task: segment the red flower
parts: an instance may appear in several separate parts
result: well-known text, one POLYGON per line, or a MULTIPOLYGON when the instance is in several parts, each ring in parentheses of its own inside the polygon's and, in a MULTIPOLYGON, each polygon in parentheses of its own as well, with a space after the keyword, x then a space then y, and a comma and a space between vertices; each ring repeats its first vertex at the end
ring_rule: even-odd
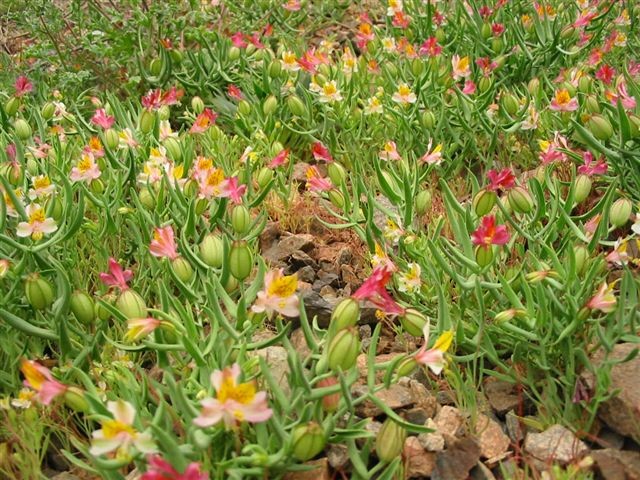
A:
POLYGON ((513 188, 515 185, 515 177, 512 170, 509 168, 505 168, 500 171, 494 170, 490 170, 487 174, 490 183, 487 189, 491 191, 506 190, 513 188))
POLYGON ((241 32, 237 32, 230 37, 230 38, 233 45, 239 48, 245 48, 247 45, 244 34, 241 32))
POLYGON ((608 85, 610 84, 616 74, 615 69, 610 66, 605 64, 596 72, 595 77, 603 82, 608 85))
POLYGON ((147 460, 150 468, 140 478, 140 480, 208 480, 209 476, 200 470, 200 465, 194 462, 188 465, 185 471, 181 474, 168 462, 158 455, 150 455, 147 460))
POLYGON ((270 168, 275 168, 282 165, 288 160, 289 150, 287 149, 283 149, 272 159, 268 166, 270 168))
POLYGON ((505 29, 504 25, 499 23, 493 23, 491 27, 493 35, 496 37, 498 37, 504 33, 505 29))
POLYGON ((24 76, 19 76, 16 80, 14 85, 15 89, 15 97, 19 97, 31 92, 33 89, 33 84, 24 76))
POLYGON ((487 215, 481 219, 481 225, 472 233, 471 237, 473 244, 487 247, 491 245, 504 245, 509 242, 510 236, 504 225, 496 225, 494 215, 487 215))
POLYGON ((129 288, 127 283, 133 278, 133 274, 131 270, 124 270, 114 258, 109 258, 109 273, 100 273, 100 278, 103 283, 109 286, 114 286, 120 288, 121 292, 129 288))
POLYGON ((395 302, 386 289, 386 285, 392 277, 393 269, 391 265, 385 263, 376 267, 373 271, 371 275, 352 296, 353 299, 361 301, 367 300, 374 304, 379 309, 385 313, 391 315, 404 313, 405 309, 395 302))
POLYGON ((230 97, 236 100, 241 100, 244 98, 241 90, 236 86, 232 84, 228 86, 227 93, 230 97))
POLYGON ((320 142, 315 142, 312 147, 312 153, 316 161, 323 160, 330 164, 333 160, 333 159, 327 147, 326 147, 320 142))
POLYGON ((578 173, 587 175, 588 176, 605 174, 608 170, 608 166, 603 156, 596 162, 592 153, 586 150, 583 154, 583 158, 584 164, 578 167, 578 173))
POLYGON ((175 86, 165 92, 160 89, 149 91, 141 100, 142 105, 148 110, 156 110, 165 105, 173 105, 178 103, 183 94, 183 90, 177 90, 175 86))
POLYGON ((442 52, 442 47, 438 43, 436 37, 430 37, 423 43, 419 50, 419 55, 426 55, 430 57, 436 57, 442 52))
POLYGON ((110 129, 114 122, 115 122, 115 118, 113 116, 109 116, 104 109, 100 108, 95 113, 91 120, 92 123, 105 129, 110 129))

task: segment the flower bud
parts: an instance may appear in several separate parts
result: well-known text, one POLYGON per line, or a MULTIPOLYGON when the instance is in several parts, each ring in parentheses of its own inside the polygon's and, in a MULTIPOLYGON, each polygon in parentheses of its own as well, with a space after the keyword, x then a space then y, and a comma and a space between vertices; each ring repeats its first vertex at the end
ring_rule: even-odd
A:
POLYGON ((413 336, 417 337, 421 337, 423 334, 423 330, 427 322, 427 318, 417 310, 409 308, 405 312, 400 318, 401 325, 406 332, 413 336))
POLYGON ((149 71, 153 76, 157 76, 161 73, 163 65, 162 60, 159 58, 153 58, 150 63, 149 66, 149 71))
POLYGON ((216 234, 210 233, 204 238, 199 247, 202 260, 208 265, 215 268, 221 268, 223 263, 224 246, 222 238, 216 234))
POLYGON ((331 315, 331 322, 332 328, 334 328, 336 332, 356 325, 358 321, 360 313, 360 307, 358 301, 351 298, 346 298, 337 305, 331 315))
POLYGON ((12 97, 6 102, 5 106, 5 110, 6 114, 10 117, 14 116, 17 112, 20 106, 20 99, 17 97, 12 97))
POLYGON ((231 223, 234 230, 237 234, 241 236, 247 233, 252 225, 252 221, 250 213, 248 209, 243 205, 238 205, 233 208, 231 215, 231 223))
POLYGON ((271 63, 269 67, 269 76, 274 79, 278 78, 280 75, 282 71, 282 65, 280 60, 274 59, 271 63))
POLYGON ((563 40, 566 40, 572 37, 576 30, 574 26, 572 25, 566 25, 562 30, 560 36, 563 40))
POLYGON ((533 200, 529 192, 524 188, 520 186, 516 186, 508 192, 508 202, 511 207, 515 212, 524 214, 528 213, 532 210, 534 205, 533 200))
POLYGON ((422 122, 423 127, 428 130, 432 130, 434 128, 436 120, 435 115, 432 111, 427 110, 423 112, 421 120, 422 122))
POLYGON ((151 111, 144 109, 140 117, 139 124, 140 129, 142 133, 147 134, 152 131, 155 120, 155 114, 151 111))
MULTIPOLYGON (((341 397, 340 391, 335 393, 326 395, 322 398, 322 406, 324 410, 328 412, 332 412, 336 411, 340 401, 341 397)), ((334 377, 329 377, 319 381, 317 384, 318 387, 323 388, 329 387, 333 386, 338 385, 338 380, 334 377)))
POLYGON ((273 170, 267 167, 264 167, 258 172, 256 180, 260 188, 263 189, 267 186, 273 177, 273 170))
POLYGON ((68 387, 64 394, 64 400, 66 405, 72 410, 79 413, 85 413, 89 412, 89 405, 84 395, 83 391, 76 387, 68 387))
POLYGON ((328 175, 331 181, 334 185, 339 186, 346 181, 346 172, 343 166, 339 163, 334 161, 329 164, 327 168, 328 175))
POLYGON ((418 366, 418 364, 413 355, 410 355, 400 362, 400 363, 396 368, 395 376, 396 380, 402 377, 410 375, 418 366))
POLYGON ((144 187, 140 189, 139 198, 142 205, 146 208, 150 210, 154 209, 156 206, 156 200, 153 194, 148 188, 144 187))
POLYGON ((587 75, 584 75, 579 79, 578 84, 578 89, 581 93, 586 94, 591 90, 592 81, 591 77, 587 75))
POLYGON ((632 203, 629 199, 625 198, 621 198, 615 201, 611 206, 609 213, 609 220, 612 226, 618 228, 623 226, 627 223, 632 212, 632 203))
POLYGON ((345 200, 343 195, 340 191, 336 189, 333 189, 328 192, 329 199, 333 205, 340 209, 343 209, 345 204, 345 200))
POLYGON ((492 29, 490 24, 486 22, 482 25, 481 32, 481 36, 486 40, 492 37, 492 29))
POLYGON ((580 274, 584 272, 588 261, 590 256, 587 248, 583 245, 576 245, 573 249, 574 256, 575 260, 576 269, 576 273, 580 274))
POLYGON ((231 46, 228 51, 228 56, 229 60, 234 61, 238 60, 240 56, 241 52, 239 48, 235 46, 231 46))
POLYGON ((502 96, 501 102, 502 106, 506 112, 510 115, 515 115, 518 111, 519 107, 519 103, 516 97, 512 93, 507 93, 502 96))
POLYGON ((263 106, 263 112, 266 116, 270 116, 272 114, 277 110, 278 104, 277 98, 275 96, 271 95, 264 101, 263 106))
POLYGON ((540 92, 540 82, 538 78, 534 78, 529 81, 528 86, 528 91, 531 96, 536 97, 540 92))
POLYGON ((15 132, 18 138, 24 141, 30 138, 32 134, 32 130, 29 124, 25 120, 20 118, 14 122, 14 126, 15 132))
POLYGON ((494 256, 492 247, 488 245, 478 245, 475 250, 475 258, 476 262, 480 267, 484 267, 490 264, 493 260, 494 256))
POLYGON ((424 64, 421 58, 414 58, 411 65, 412 72, 415 77, 417 77, 421 75, 424 70, 424 64))
POLYGON ((238 280, 232 276, 229 276, 227 281, 225 285, 224 286, 224 290, 228 293, 230 293, 236 290, 239 284, 238 280))
POLYGON ((592 186, 592 181, 588 176, 584 174, 580 174, 576 179, 574 194, 574 199, 577 205, 581 203, 589 196, 592 186))
MULTIPOLYGON (((111 313, 98 302, 95 302, 95 316, 102 321, 106 321, 111 317, 111 313)), ((110 304, 113 304, 115 299, 113 294, 108 294, 104 296, 103 295, 102 300, 110 304)))
POLYGON ((202 113, 204 111, 205 105, 203 100, 198 96, 194 96, 191 101, 191 106, 194 113, 198 115, 202 113))
POLYGON ((339 369, 348 370, 354 366, 358 355, 360 352, 360 342, 357 331, 354 327, 349 327, 338 332, 329 344, 327 356, 329 368, 334 371, 339 369))
POLYGON ((248 116, 251 112, 251 107, 249 103, 245 100, 241 100, 238 104, 238 111, 240 115, 244 116, 248 116))
POLYGON ((35 159, 31 157, 29 157, 26 162, 26 169, 28 173, 32 176, 34 176, 38 175, 39 170, 39 166, 35 159))
POLYGON ((146 305, 142 297, 138 293, 131 289, 127 289, 120 294, 117 299, 115 305, 118 310, 129 319, 136 318, 145 318, 147 315, 147 310, 146 305))
POLYGON ((381 174, 385 181, 396 195, 400 195, 402 191, 398 183, 394 177, 386 170, 381 170, 381 174))
POLYGON ((416 196, 415 203, 416 212, 420 215, 424 215, 428 211, 431 206, 432 201, 432 197, 431 192, 427 190, 423 190, 416 196))
POLYGON ((90 325, 93 321, 95 317, 95 305, 93 299, 86 292, 80 291, 75 291, 70 298, 70 309, 71 311, 79 322, 86 325, 90 325))
POLYGON ((501 38, 497 37, 493 38, 491 43, 492 45, 492 49, 495 54, 501 53, 504 47, 504 42, 501 38))
POLYGON ((307 110, 304 104, 299 97, 295 95, 288 96, 287 103, 288 107, 292 115, 300 117, 303 117, 307 115, 307 110))
POLYGON ((324 448, 326 444, 326 435, 321 425, 315 422, 309 422, 309 423, 297 426, 292 433, 292 455, 298 460, 303 462, 309 460, 319 454, 324 448))
POLYGON ((193 276, 194 272, 192 267, 190 263, 183 257, 179 257, 174 259, 171 263, 171 267, 177 278, 184 282, 190 281, 193 276))
POLYGON ((399 457, 402 453, 407 435, 406 430, 390 418, 387 418, 383 424, 376 437, 376 454, 379 459, 384 462, 390 462, 399 457))
MULTIPOLYGON (((245 49, 246 54, 249 56, 250 56, 255 52, 257 48, 255 45, 251 44, 249 44, 245 49)), ((258 57, 258 55, 255 56, 258 57)))
POLYGON ((57 223, 61 220, 63 212, 63 205, 61 199, 57 196, 55 197, 51 197, 45 201, 45 211, 49 212, 49 214, 57 223))
POLYGON ((22 181, 22 177, 23 171, 20 163, 16 162, 4 163, 0 169, 0 174, 6 177, 9 182, 13 185, 19 185, 22 181))
POLYGON ((447 39, 445 30, 443 28, 440 28, 436 29, 435 34, 436 39, 440 44, 445 43, 447 39))
POLYGON ((237 280, 242 281, 250 275, 253 267, 253 255, 251 249, 246 241, 237 241, 232 245, 229 257, 229 266, 231 274, 237 280))
POLYGON ((158 117, 160 121, 165 121, 169 119, 171 114, 170 107, 167 105, 162 105, 158 110, 158 117))
POLYGON ((498 324, 510 321, 517 316, 518 311, 517 310, 512 308, 512 309, 505 310, 498 313, 494 316, 494 321, 497 325, 498 324))
POLYGON ((490 89, 493 83, 491 78, 489 77, 484 77, 484 76, 479 80, 478 84, 478 88, 481 93, 483 93, 490 89))
POLYGON ((104 132, 103 137, 104 143, 111 151, 117 148, 119 144, 119 137, 117 132, 114 129, 110 128, 104 132))
POLYGON ((613 134, 613 128, 609 120, 601 115, 596 114, 596 115, 591 116, 587 123, 587 127, 596 138, 600 140, 605 141, 609 139, 613 134))
POLYGON ((180 161, 182 157, 182 151, 181 146, 179 140, 173 137, 169 137, 165 139, 163 144, 166 149, 168 153, 170 158, 176 162, 180 161))
POLYGON ((52 286, 48 281, 41 277, 37 272, 28 276, 25 283, 25 292, 27 300, 32 307, 37 310, 44 310, 52 304, 54 299, 54 291, 52 286))
POLYGON ((487 214, 491 211, 495 204, 496 200, 496 196, 495 192, 486 190, 480 190, 474 197, 472 202, 473 208, 477 216, 481 217, 487 214))
POLYGON ((48 102, 46 103, 45 103, 41 110, 41 114, 42 118, 46 121, 50 120, 53 116, 55 112, 55 106, 52 102, 48 102))
POLYGON ((587 112, 591 114, 594 114, 602 112, 601 111, 600 105, 596 96, 594 95, 588 95, 586 98, 585 107, 587 112))

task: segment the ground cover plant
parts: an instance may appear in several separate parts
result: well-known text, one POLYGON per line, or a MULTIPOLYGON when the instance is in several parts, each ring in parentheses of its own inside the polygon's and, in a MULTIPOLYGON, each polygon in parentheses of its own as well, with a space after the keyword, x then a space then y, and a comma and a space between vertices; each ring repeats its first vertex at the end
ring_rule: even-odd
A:
POLYGON ((70 478, 140 479, 309 478, 636 478, 640 473, 640 400, 637 343, 640 248, 640 67, 637 4, 621 1, 361 1, 109 1, 29 2, 10 0, 1 6, 0 100, 0 477, 9 479, 70 478))

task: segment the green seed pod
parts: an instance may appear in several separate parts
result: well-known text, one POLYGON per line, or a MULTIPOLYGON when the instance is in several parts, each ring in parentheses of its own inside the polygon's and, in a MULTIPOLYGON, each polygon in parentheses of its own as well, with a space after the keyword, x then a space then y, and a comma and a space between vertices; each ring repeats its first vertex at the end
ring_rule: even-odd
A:
POLYGON ((307 110, 304 104, 299 97, 295 95, 290 95, 287 100, 287 104, 290 111, 294 116, 303 117, 307 115, 307 110))
POLYGON ((483 93, 490 89, 493 83, 491 78, 489 77, 482 77, 479 81, 478 85, 479 91, 483 93))
POLYGON ((276 112, 278 106, 278 102, 277 98, 273 95, 270 95, 264 102, 262 107, 263 113, 267 116, 269 116, 276 112))
POLYGON ((309 423, 297 426, 292 433, 292 455, 298 460, 304 462, 318 455, 324 448, 326 444, 326 435, 321 425, 315 422, 309 422, 309 423))
POLYGON ((589 176, 584 174, 580 174, 576 179, 574 194, 574 199, 577 205, 581 203, 589 196, 592 186, 592 181, 589 176))
POLYGON ((332 340, 329 345, 327 355, 329 368, 334 371, 340 369, 344 371, 351 369, 355 364, 357 357, 360 352, 360 340, 357 331, 354 326, 339 331, 332 340))
POLYGON ((202 99, 198 96, 194 96, 191 101, 191 105, 192 109, 195 113, 199 115, 200 114, 204 111, 205 105, 202 99))
POLYGON ((612 226, 618 228, 624 226, 628 222, 631 215, 633 206, 631 201, 626 198, 620 198, 614 202, 611 206, 609 213, 609 220, 612 226))
POLYGON ((52 285, 38 274, 35 273, 27 277, 25 284, 25 292, 27 300, 32 307, 37 310, 43 310, 49 307, 53 303, 54 297, 54 291, 52 285))
POLYGON ((104 183, 98 178, 99 179, 95 179, 90 182, 89 187, 92 193, 100 195, 104 192, 104 183))
POLYGON ((418 337, 423 337, 423 330, 428 321, 426 317, 415 309, 407 309, 404 314, 400 317, 400 321, 403 328, 406 332, 413 336, 418 337))
POLYGON ((146 187, 142 187, 139 194, 139 198, 142 205, 146 208, 150 210, 155 209, 156 205, 156 199, 154 195, 150 190, 150 189, 146 187))
POLYGON ((637 116, 633 114, 631 114, 627 117, 629 117, 629 121, 631 133, 631 138, 637 138, 640 134, 640 117, 637 116))
POLYGON ((358 301, 351 298, 346 298, 337 305, 331 315, 331 321, 332 328, 336 332, 356 325, 360 315, 360 307, 358 301))
POLYGON ((171 59, 174 64, 178 65, 182 62, 183 58, 183 54, 178 50, 174 49, 170 49, 169 54, 171 59))
POLYGON ((519 103, 516 97, 512 93, 507 93, 502 96, 501 101, 502 106, 507 113, 512 116, 518 112, 519 107, 519 103))
POLYGON ((221 268, 223 263, 224 245, 222 238, 216 234, 210 233, 202 241, 199 248, 202 260, 208 265, 215 268, 221 268))
POLYGON ((170 118, 171 110, 170 112, 170 107, 167 105, 162 105, 158 110, 158 117, 160 121, 166 121, 170 118))
POLYGON ((147 314, 147 307, 142 297, 138 293, 131 289, 127 289, 120 293, 116 301, 115 305, 118 310, 129 319, 140 318, 146 318, 147 314))
POLYGON ((183 282, 187 282, 191 280, 193 276, 194 271, 190 263, 183 257, 179 257, 174 259, 171 263, 171 267, 176 276, 183 282))
POLYGON ((261 189, 264 189, 269 183, 272 179, 274 174, 272 169, 267 167, 263 167, 258 173, 256 179, 258 184, 261 189))
POLYGON ((605 141, 609 139, 613 134, 613 128, 609 120, 601 115, 596 114, 589 119, 587 123, 587 127, 596 138, 600 140, 605 141))
POLYGON ((79 413, 88 413, 90 409, 88 402, 86 399, 83 391, 76 387, 71 386, 66 389, 64 393, 64 400, 66 405, 72 410, 79 413))
MULTIPOLYGON (((245 49, 246 54, 247 56, 251 56, 255 51, 256 53, 257 48, 255 45, 251 44, 249 44, 245 49)), ((256 56, 257 58, 257 55, 256 56)))
POLYGON ((382 169, 381 174, 385 181, 389 186, 394 193, 399 196, 403 193, 398 183, 394 177, 387 171, 382 169))
POLYGON ((383 424, 376 437, 376 454, 379 459, 384 462, 390 462, 399 457, 402 453, 407 435, 406 430, 391 419, 391 418, 387 418, 383 424))
POLYGON ((337 207, 339 209, 343 209, 345 204, 345 200, 343 195, 340 191, 336 189, 331 189, 333 190, 329 190, 328 195, 329 199, 333 205, 337 207))
POLYGON ((45 203, 45 211, 58 223, 62 219, 63 211, 63 206, 62 202, 58 196, 48 198, 45 203))
POLYGON ((180 162, 182 158, 182 152, 181 145, 179 139, 172 137, 167 137, 163 143, 170 158, 176 162, 180 162))
POLYGON ((90 325, 95 318, 95 305, 93 299, 86 292, 80 291, 75 291, 70 298, 70 310, 79 322, 86 325, 90 325))
POLYGON ((38 175, 39 168, 38 164, 34 158, 30 157, 29 157, 26 162, 26 169, 28 173, 32 176, 34 176, 38 175))
POLYGON ((591 77, 587 75, 582 75, 584 76, 581 76, 578 82, 578 89, 581 93, 586 94, 590 92, 592 84, 592 79, 591 77))
POLYGON ((229 276, 227 282, 224 286, 224 290, 228 293, 230 293, 234 291, 238 288, 239 283, 237 279, 232 276, 229 276))
POLYGON ((415 203, 416 212, 420 215, 423 215, 430 209, 432 201, 432 196, 430 190, 423 190, 416 196, 415 203))
POLYGON ((11 162, 3 165, 0 169, 0 174, 4 176, 11 184, 17 186, 22 183, 23 170, 21 165, 16 162, 11 162))
POLYGON ((523 214, 529 213, 533 209, 534 205, 533 199, 528 191, 524 187, 518 186, 510 190, 508 194, 508 201, 510 206, 515 212, 523 214))
POLYGON ((248 232, 252 225, 252 221, 250 213, 248 209, 243 205, 238 205, 233 208, 231 215, 231 223, 234 230, 238 235, 243 235, 248 232))
POLYGON ((21 103, 20 98, 16 97, 12 97, 6 102, 5 106, 5 110, 6 114, 10 117, 14 116, 17 112, 19 108, 21 103))
POLYGON ((493 38, 491 43, 492 45, 492 51, 496 54, 497 54, 503 51, 504 47, 504 41, 500 38, 493 38))
POLYGON ((327 168, 329 178, 334 185, 339 186, 343 184, 346 180, 346 172, 343 166, 339 163, 334 161, 329 164, 327 168))
POLYGON ((472 202, 473 208, 477 216, 481 217, 487 214, 491 211, 494 206, 496 202, 496 196, 495 192, 482 189, 474 197, 472 202))
MULTIPOLYGON (((95 302, 95 316, 102 321, 107 321, 111 317, 111 313, 98 302, 95 302)), ((111 293, 102 297, 102 300, 112 305, 114 303, 115 297, 114 299, 111 293)))
POLYGON ((591 114, 594 114, 602 112, 601 111, 600 105, 598 100, 596 96, 594 95, 588 95, 586 98, 585 107, 587 112, 591 114))
POLYGON ((447 39, 445 30, 442 28, 438 28, 435 33, 435 36, 439 44, 440 43, 441 44, 446 43, 446 39, 447 39))
POLYGON ((241 281, 245 279, 250 275, 253 268, 253 254, 249 246, 246 241, 237 241, 232 245, 229 257, 229 268, 232 276, 238 280, 241 281))
POLYGON ((239 48, 235 46, 231 46, 228 51, 228 54, 229 60, 234 61, 238 60, 240 56, 241 52, 239 48))
POLYGON ((238 104, 238 113, 243 116, 248 116, 251 112, 251 107, 249 103, 245 100, 241 100, 238 104))
POLYGON ((560 36, 563 40, 567 40, 571 38, 574 34, 576 30, 572 25, 568 25, 562 29, 560 36))
POLYGON ((475 250, 475 255, 476 263, 481 267, 485 267, 489 265, 493 260, 494 255, 493 254, 493 247, 484 245, 478 245, 475 250))
POLYGON ((55 112, 55 105, 51 102, 46 102, 42 108, 41 113, 42 118, 46 121, 50 120, 53 116, 55 112))
POLYGON ((485 22, 482 27, 481 29, 481 33, 482 37, 486 40, 492 37, 492 29, 490 24, 485 22))
POLYGON ((162 64, 162 60, 159 58, 155 58, 150 61, 149 69, 150 73, 154 76, 158 76, 161 73, 163 65, 162 64))
POLYGON ((401 377, 408 376, 415 371, 418 366, 418 364, 413 355, 407 357, 401 361, 399 365, 397 366, 395 374, 395 378, 398 379, 401 377))
POLYGON ((153 128, 155 121, 155 113, 145 109, 142 113, 140 117, 139 123, 139 127, 142 133, 146 134, 150 133, 153 128))
POLYGON ((583 245, 577 245, 573 247, 573 251, 575 260, 576 269, 576 273, 581 274, 586 270, 587 265, 590 255, 588 249, 583 245))
POLYGON ((119 145, 119 137, 117 132, 114 129, 110 128, 103 133, 103 139, 104 143, 108 148, 108 149, 112 150, 116 149, 119 145))
POLYGON ((528 90, 529 94, 533 97, 537 97, 539 94, 541 90, 540 86, 540 82, 538 78, 533 78, 529 81, 528 86, 528 90))
POLYGON ((282 71, 282 64, 280 60, 276 59, 274 59, 271 63, 269 67, 269 76, 274 79, 278 78, 281 75, 282 71))
POLYGON ((419 76, 423 73, 424 69, 424 64, 421 58, 414 58, 412 62, 411 67, 414 77, 418 77, 419 76))
POLYGON ((32 130, 29 124, 25 120, 20 118, 14 122, 14 129, 16 134, 18 138, 24 141, 28 140, 32 134, 32 130))

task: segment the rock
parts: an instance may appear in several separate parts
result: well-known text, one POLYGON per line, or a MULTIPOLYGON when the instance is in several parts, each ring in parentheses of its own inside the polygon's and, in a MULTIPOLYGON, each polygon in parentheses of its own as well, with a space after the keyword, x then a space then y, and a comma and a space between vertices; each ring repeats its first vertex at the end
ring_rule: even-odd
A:
POLYGON ((453 391, 441 390, 436 393, 436 396, 438 404, 445 406, 450 406, 455 405, 455 397, 453 391))
POLYGON ((256 351, 256 354, 264 358, 267 364, 269 365, 271 373, 278 384, 283 391, 285 395, 289 395, 291 391, 288 381, 288 376, 290 372, 288 362, 288 352, 284 347, 278 346, 269 346, 269 347, 256 351))
POLYGON ((300 250, 297 250, 292 253, 288 259, 288 263, 292 272, 298 271, 300 269, 306 266, 313 268, 315 270, 317 267, 315 260, 308 254, 300 250))
POLYGON ((434 422, 438 433, 444 436, 447 435, 454 437, 462 437, 466 432, 466 417, 459 409, 449 406, 443 406, 434 418, 434 422))
POLYGON ((331 303, 335 302, 336 296, 336 292, 331 286, 325 285, 319 291, 320 296, 324 298, 331 303))
POLYGON ((486 459, 492 458, 502 454, 508 450, 510 443, 510 439, 503 431, 501 427, 496 421, 491 419, 485 415, 480 414, 477 419, 475 429, 481 451, 481 456, 486 459))
POLYGON ((336 257, 336 264, 338 265, 349 264, 351 261, 353 257, 353 252, 350 246, 343 246, 339 251, 336 257))
POLYGON ((356 274, 354 269, 351 265, 347 264, 343 264, 339 266, 340 270, 340 275, 343 283, 351 285, 357 285, 361 284, 364 279, 360 279, 356 274))
POLYGON ((328 286, 334 288, 339 287, 340 281, 339 276, 335 273, 331 272, 327 272, 323 270, 318 270, 317 274, 317 278, 313 285, 314 290, 320 291, 323 287, 328 286))
POLYGON ((263 230, 260 235, 260 248, 263 252, 273 247, 276 243, 281 234, 281 230, 279 224, 276 222, 268 222, 263 230))
POLYGON ((471 470, 470 475, 470 480, 496 480, 496 478, 493 474, 491 470, 481 462, 478 462, 475 467, 471 470))
POLYGON ((317 292, 311 289, 309 289, 304 291, 300 292, 300 297, 303 301, 309 321, 312 321, 313 317, 317 316, 319 326, 325 328, 329 325, 330 319, 334 308, 338 302, 337 298, 330 301, 326 298, 324 298, 317 292))
POLYGON ((298 251, 306 253, 312 250, 316 241, 314 236, 309 234, 297 234, 279 238, 281 239, 274 245, 262 252, 264 259, 273 266, 284 266, 292 255, 298 251))
POLYGON ((640 452, 630 451, 624 451, 612 449, 605 449, 592 451, 590 455, 594 461, 596 469, 604 480, 636 480, 640 479, 640 452))
POLYGON ((314 268, 310 266, 304 266, 296 272, 299 280, 312 284, 313 284, 315 279, 316 275, 314 268))
POLYGON ((474 438, 465 437, 457 440, 445 450, 436 454, 436 466, 431 476, 431 480, 466 480, 471 469, 476 466, 480 458, 480 447, 474 438))
POLYGON ((605 428, 597 434, 597 441, 599 445, 605 448, 621 450, 623 447, 625 442, 625 438, 619 434, 607 428, 605 428))
MULTIPOLYGON (((397 207, 392 204, 390 200, 386 197, 380 194, 378 194, 375 199, 375 201, 378 205, 380 207, 388 211, 392 218, 397 215, 397 207)), ((387 224, 388 214, 377 208, 374 209, 373 221, 378 229, 383 230, 387 224)))
MULTIPOLYGON (((640 356, 637 356, 630 361, 618 364, 612 367, 609 387, 611 391, 619 390, 619 394, 600 405, 598 415, 610 428, 623 435, 632 437, 636 442, 640 442, 640 356)), ((608 357, 608 361, 614 360, 621 361, 638 348, 637 344, 630 343, 616 344, 608 357)), ((593 367, 597 371, 605 361, 606 354, 603 350, 599 350, 592 357, 593 367)), ((595 376, 590 372, 585 372, 584 379, 591 388, 595 388, 595 376)))
POLYGON ((421 444, 425 450, 433 452, 438 452, 444 450, 445 446, 445 441, 443 436, 437 430, 437 426, 434 421, 430 418, 425 422, 425 426, 434 430, 434 432, 428 433, 422 433, 418 435, 418 439, 421 444))
POLYGON ((342 444, 330 444, 327 450, 327 456, 330 466, 335 469, 343 469, 347 466, 349 462, 349 458, 348 449, 346 445, 342 444))
POLYGON ((290 340, 292 345, 298 354, 301 361, 303 361, 310 356, 312 352, 307 343, 302 328, 297 328, 292 332, 290 340))
MULTIPOLYGON (((370 419, 364 426, 364 430, 368 432, 375 438, 382 427, 382 423, 375 420, 370 419)), ((362 448, 365 444, 369 438, 359 438, 355 440, 359 448, 362 448)))
POLYGON ((371 343, 372 331, 370 325, 360 325, 358 328, 359 335, 361 340, 362 350, 367 351, 371 343))
POLYGON ((500 416, 505 415, 508 411, 513 410, 515 411, 519 406, 520 400, 515 392, 515 387, 513 384, 490 377, 488 377, 484 383, 484 392, 492 409, 500 416))
POLYGON ((586 454, 589 450, 586 444, 578 439, 571 431, 560 425, 554 425, 540 433, 528 433, 524 442, 524 451, 546 464, 552 462, 556 462, 565 465, 578 458, 586 454))
POLYGON ((291 472, 287 473, 283 478, 283 480, 330 480, 331 478, 329 467, 329 463, 327 458, 323 458, 316 460, 307 462, 302 465, 310 467, 308 470, 291 472))
POLYGON ((512 442, 518 443, 524 440, 526 432, 526 426, 522 423, 520 419, 513 411, 509 411, 505 417, 505 421, 507 432, 512 442))
POLYGON ((425 451, 425 450, 416 437, 408 437, 405 441, 403 456, 406 463, 405 478, 409 478, 430 477, 435 467, 436 459, 436 453, 425 451))
MULTIPOLYGON (((380 390, 374 396, 393 410, 399 409, 413 404, 413 396, 409 388, 398 384, 392 384, 389 389, 380 390)), ((356 406, 356 414, 360 417, 364 418, 369 417, 375 417, 383 413, 383 410, 370 401, 366 401, 356 406)), ((360 396, 364 394, 368 391, 366 387, 362 386, 357 386, 353 388, 354 394, 360 396)))
MULTIPOLYGON (((356 360, 356 366, 359 371, 359 375, 360 383, 366 382, 368 369, 368 358, 366 354, 360 354, 356 360)), ((377 356, 376 355, 375 365, 379 364, 389 362, 396 358, 398 354, 382 354, 377 356)), ((376 382, 379 383, 383 381, 385 373, 383 370, 378 370, 376 373, 376 382)))
POLYGON ((77 476, 69 472, 63 472, 51 477, 51 480, 79 480, 81 479, 77 476))
POLYGON ((424 413, 428 419, 433 418, 436 414, 438 406, 436 397, 421 383, 413 379, 410 379, 407 384, 410 390, 414 400, 414 406, 424 411, 424 413))
POLYGON ((430 417, 425 409, 417 407, 418 408, 413 408, 405 410, 404 415, 405 420, 413 424, 420 425, 424 425, 430 418, 430 417))

